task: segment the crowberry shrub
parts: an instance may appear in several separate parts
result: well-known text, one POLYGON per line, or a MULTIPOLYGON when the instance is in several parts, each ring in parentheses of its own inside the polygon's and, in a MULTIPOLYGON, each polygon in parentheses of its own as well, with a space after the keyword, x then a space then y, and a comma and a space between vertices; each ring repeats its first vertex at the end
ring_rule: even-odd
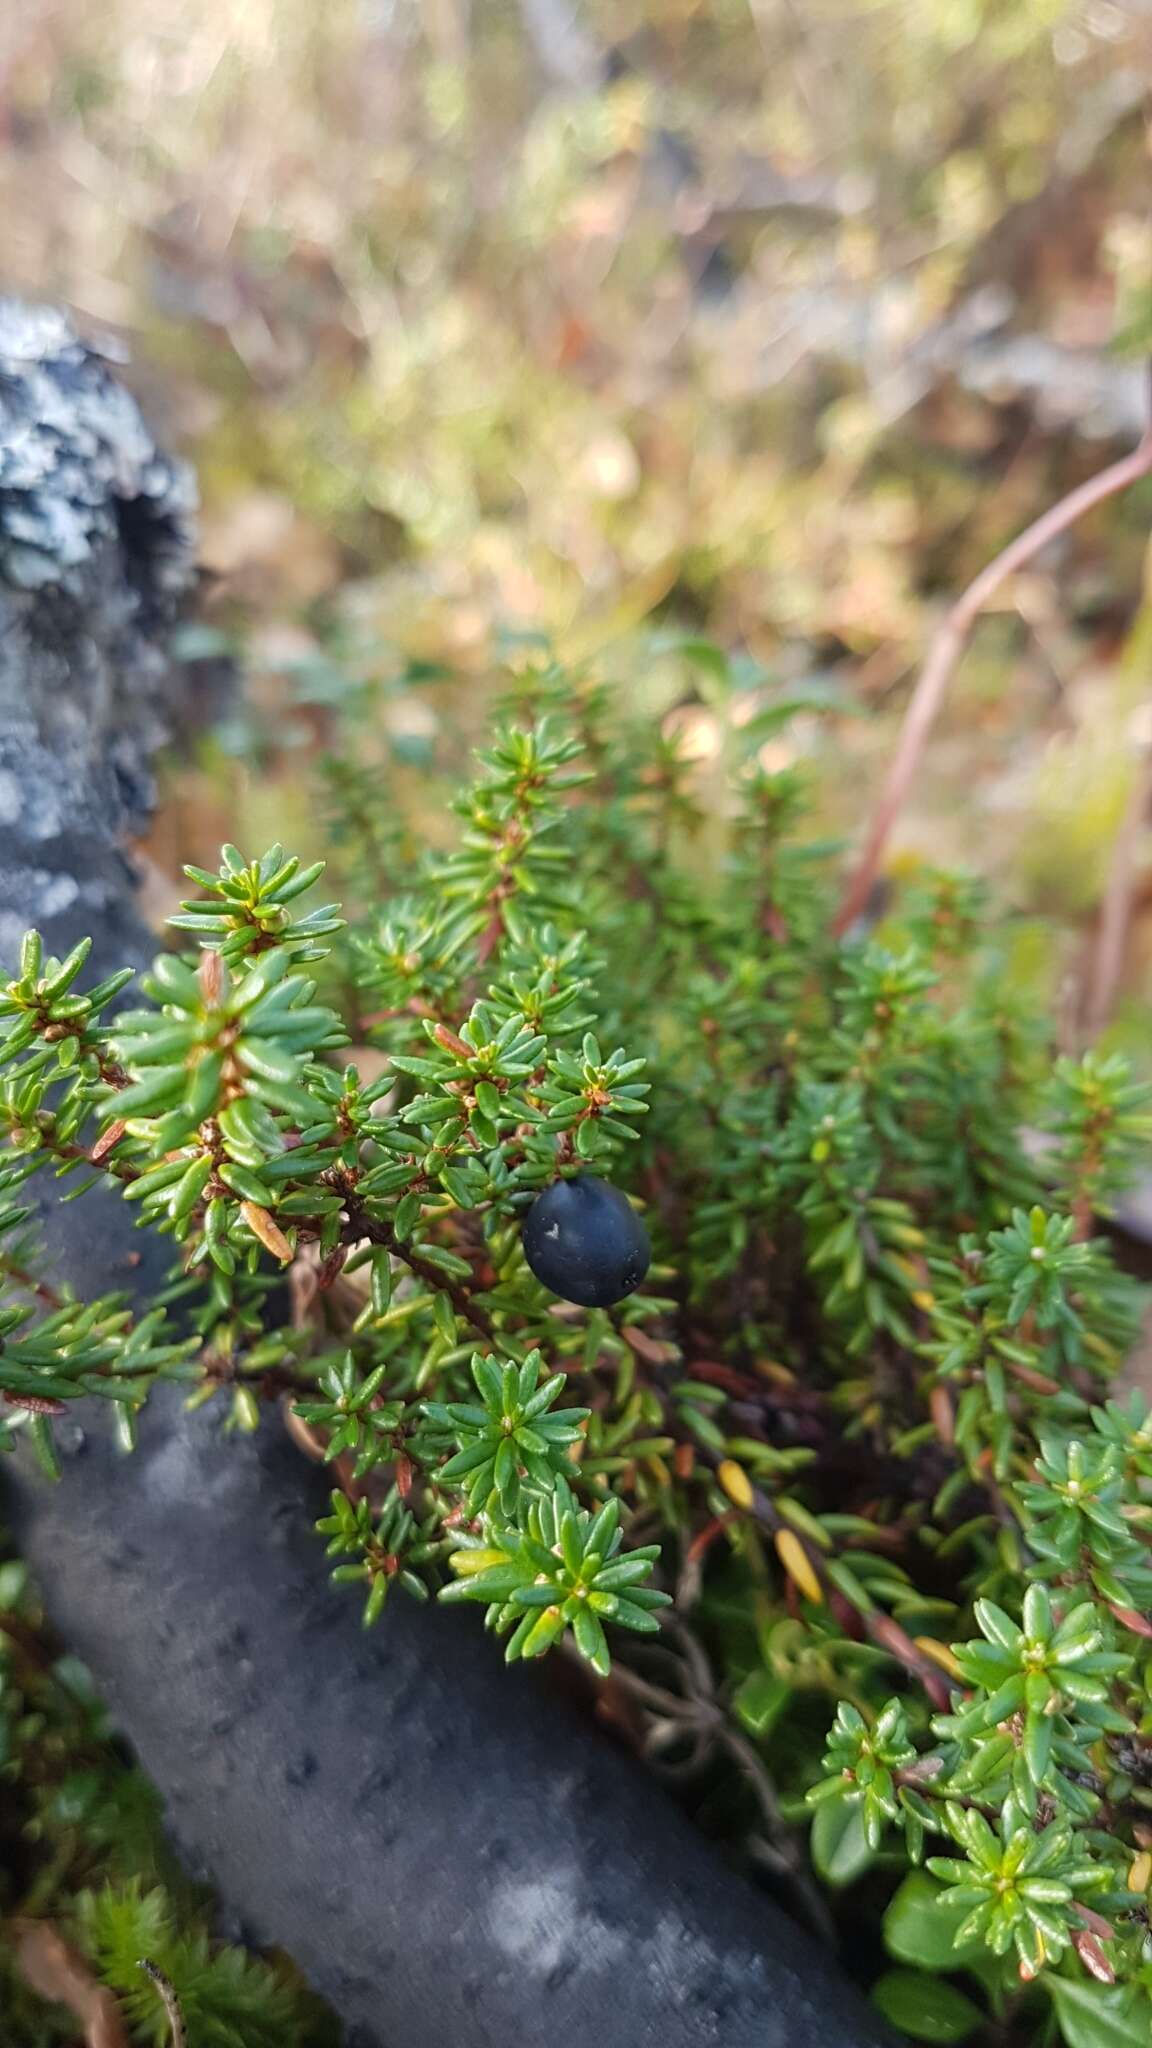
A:
POLYGON ((319 876, 274 846, 256 860, 226 846, 129 1009, 122 975, 86 988, 84 951, 47 960, 34 933, 3 995, 3 1434, 26 1436, 51 1471, 53 1416, 81 1393, 110 1401, 127 1444, 152 1381, 174 1377, 251 1429, 274 1402, 333 1471, 327 1549, 374 1623, 389 1597, 475 1602, 515 1660, 562 1646, 626 1689, 653 1739, 744 1771, 764 1812, 748 1845, 801 1910, 827 1927, 841 1893, 880 1922, 893 1963, 872 1986, 881 2008, 914 2038, 1134 2048, 1152 2032, 1152 1713, 1148 1708, 1152 1422, 1142 1397, 1112 1387, 1137 1328, 1138 1301, 1097 1230, 1152 1125, 1148 1094, 1113 1057, 1058 1059, 1006 984, 987 907, 970 879, 922 874, 871 929, 833 936, 837 850, 813 835, 804 778, 758 766, 757 748, 785 714, 758 686, 728 726, 728 809, 702 811, 692 766, 661 733, 629 721, 608 688, 548 668, 519 678, 461 812, 457 849, 413 868, 392 855, 400 832, 351 760, 329 764, 332 790, 354 789, 368 822, 335 850, 351 905, 308 907, 319 876), (172 1286, 147 1312, 53 1294, 24 1238, 23 1180, 49 1166, 77 1193, 109 1181, 173 1247, 172 1286))

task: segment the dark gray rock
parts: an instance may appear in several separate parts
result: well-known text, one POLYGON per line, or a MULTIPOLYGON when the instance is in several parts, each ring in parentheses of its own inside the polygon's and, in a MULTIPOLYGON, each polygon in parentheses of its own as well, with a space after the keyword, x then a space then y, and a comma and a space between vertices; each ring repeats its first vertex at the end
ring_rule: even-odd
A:
POLYGON ((323 1510, 327 1485, 272 1424, 253 1439, 225 1438, 209 1414, 185 1415, 175 1389, 150 1401, 133 1458, 116 1453, 98 1415, 86 1413, 65 1444, 65 1479, 54 1489, 22 1473, 10 1501, 17 1534, 65 1638, 85 1660, 163 1794, 177 1844, 191 1869, 209 1876, 254 1940, 286 1946, 363 2042, 410 2048, 456 2039, 490 2048, 561 2042, 579 2048, 875 2048, 883 2033, 822 1954, 766 1899, 724 1868, 654 1783, 527 1674, 508 1673, 473 1618, 394 1598, 376 1632, 362 1634, 356 1596, 329 1588, 311 1521, 323 1510))

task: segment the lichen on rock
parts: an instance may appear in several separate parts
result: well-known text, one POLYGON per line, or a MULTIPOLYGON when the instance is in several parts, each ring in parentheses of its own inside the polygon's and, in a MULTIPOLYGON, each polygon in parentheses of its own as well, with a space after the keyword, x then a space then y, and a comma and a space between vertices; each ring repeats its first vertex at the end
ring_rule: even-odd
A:
POLYGON ((0 957, 7 958, 16 927, 41 922, 50 944, 67 944, 106 902, 124 898, 116 879, 125 839, 144 828, 153 803, 151 761, 172 720, 169 633, 196 581, 195 484, 190 466, 160 451, 133 396, 118 382, 107 353, 81 340, 64 312, 0 297, 0 957))

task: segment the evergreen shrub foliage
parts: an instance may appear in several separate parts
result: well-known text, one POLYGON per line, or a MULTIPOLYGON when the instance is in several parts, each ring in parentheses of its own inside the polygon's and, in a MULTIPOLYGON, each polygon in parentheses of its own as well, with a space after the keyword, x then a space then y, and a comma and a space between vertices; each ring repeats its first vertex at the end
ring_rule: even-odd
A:
MULTIPOLYGON (((372 822, 338 849, 352 914, 312 901, 321 875, 274 846, 256 860, 225 846, 128 1008, 124 975, 86 986, 85 951, 47 960, 34 933, 3 996, 3 1427, 54 1469, 53 1419, 79 1394, 109 1400, 127 1446, 152 1381, 174 1377, 249 1430, 277 1403, 335 1480, 324 1535, 337 1580, 357 1587, 367 1624, 403 1596, 475 1602, 514 1660, 564 1645, 603 1675, 632 1635, 674 1644, 689 1622, 721 1664, 720 1699, 736 1748, 767 1789, 783 1868, 809 1818, 816 1877, 882 1917, 892 1964, 872 1987, 882 2009, 914 2038, 1133 2048, 1152 2037, 1148 1896, 1152 1875, 1151 1421, 1143 1397, 1111 1388, 1137 1330, 1137 1291, 1115 1268, 1098 1227, 1152 1129, 1149 1095, 1114 1057, 1059 1058, 1006 981, 995 925, 971 880, 923 873, 867 929, 832 938, 838 849, 813 837, 803 775, 758 767, 756 751, 787 705, 732 723, 731 816, 702 818, 692 766, 657 729, 628 721, 611 689, 547 668, 520 679, 460 812, 457 849, 413 867, 398 853, 406 834, 353 758, 329 764, 329 790, 372 822), (173 1247, 172 1285, 147 1311, 56 1295, 26 1242, 22 1182, 49 1167, 69 1198, 109 1181, 173 1247), (590 1175, 627 1193, 653 1242, 648 1277, 609 1306, 582 1308, 540 1285, 520 1246, 525 1214, 558 1179, 590 1175), (726 842, 720 863, 693 854, 702 829, 726 842)), ((106 1908, 96 1946, 116 1953, 116 1912, 106 1908)))

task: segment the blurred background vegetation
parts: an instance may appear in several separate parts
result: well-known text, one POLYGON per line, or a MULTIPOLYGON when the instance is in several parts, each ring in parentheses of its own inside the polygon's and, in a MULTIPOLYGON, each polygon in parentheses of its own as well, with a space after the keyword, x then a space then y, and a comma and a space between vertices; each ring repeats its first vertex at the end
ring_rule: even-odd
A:
MULTIPOLYGON (((767 742, 772 761, 818 752, 835 828, 851 837, 879 777, 927 633, 942 604, 1022 523, 1140 433, 1151 327, 1144 94, 1152 57, 1152 11, 1100 0, 326 0, 33 1, 0 24, 0 263, 8 287, 69 302, 85 329, 131 352, 131 375, 160 427, 196 461, 204 496, 205 611, 183 644, 208 684, 217 655, 242 651, 248 686, 215 740, 175 772, 153 849, 162 897, 181 858, 211 859, 220 835, 316 841, 315 793, 302 767, 353 713, 362 760, 379 761, 384 795, 434 836, 503 662, 526 646, 597 661, 708 768, 724 718, 747 715, 747 690, 800 692, 822 709, 767 742), (701 639, 738 656, 734 688, 721 689, 701 639)), ((898 841, 905 852, 992 868, 1018 910, 1040 914, 1047 988, 1071 975, 1152 723, 1143 573, 1152 486, 1102 510, 1012 584, 979 630, 898 841)), ((1152 922, 1139 918, 1125 990, 1129 1020, 1152 972, 1152 922)))

